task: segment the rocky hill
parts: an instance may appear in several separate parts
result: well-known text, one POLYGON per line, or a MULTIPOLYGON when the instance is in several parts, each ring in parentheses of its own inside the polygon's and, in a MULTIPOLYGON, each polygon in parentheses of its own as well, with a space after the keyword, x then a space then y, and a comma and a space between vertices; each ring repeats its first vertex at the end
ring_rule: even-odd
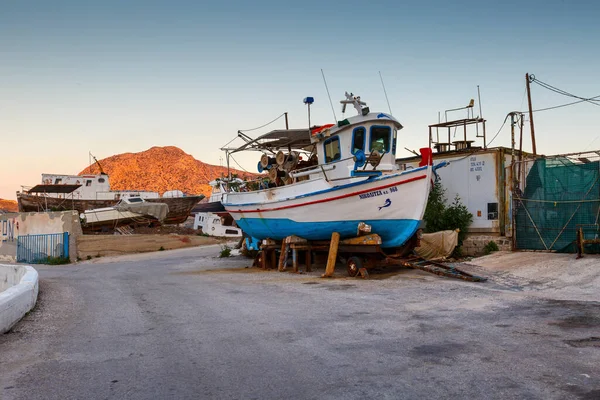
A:
MULTIPOLYGON (((147 190, 162 193, 169 190, 180 190, 189 194, 197 194, 201 193, 207 196, 212 192, 208 182, 217 178, 227 175, 227 168, 203 163, 175 146, 154 147, 139 153, 123 153, 99 160, 103 170, 109 175, 112 190, 147 190)), ((95 164, 80 172, 79 175, 90 173, 99 173, 99 166, 95 164)), ((251 177, 255 174, 232 170, 240 178, 251 177)))
POLYGON ((12 200, 10 200, 0 199, 0 210, 3 210, 11 212, 17 212, 18 210, 18 206, 16 201, 12 200))

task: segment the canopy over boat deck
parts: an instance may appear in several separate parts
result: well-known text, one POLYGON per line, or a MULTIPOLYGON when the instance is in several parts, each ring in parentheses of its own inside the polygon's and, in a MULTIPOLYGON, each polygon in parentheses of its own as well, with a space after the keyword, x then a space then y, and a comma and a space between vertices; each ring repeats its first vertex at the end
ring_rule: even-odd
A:
MULTIPOLYGON (((237 148, 228 149, 229 153, 235 153, 240 151, 251 150, 276 152, 279 149, 292 149, 310 151, 312 147, 311 139, 309 129, 281 129, 272 131, 253 139, 238 131, 238 136, 247 142, 237 148)), ((320 127, 314 127, 310 130, 313 130, 320 127)))
POLYGON ((69 194, 73 192, 83 185, 77 184, 39 184, 26 191, 29 193, 52 193, 65 194, 69 194))

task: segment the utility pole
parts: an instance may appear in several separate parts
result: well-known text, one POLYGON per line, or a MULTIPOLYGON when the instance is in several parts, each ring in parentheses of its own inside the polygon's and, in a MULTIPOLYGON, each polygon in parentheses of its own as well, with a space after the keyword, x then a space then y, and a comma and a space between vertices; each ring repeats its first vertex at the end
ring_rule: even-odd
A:
POLYGON ((530 84, 530 76, 527 72, 525 76, 526 80, 526 85, 528 101, 529 114, 532 144, 533 155, 536 155, 536 147, 535 136, 534 125, 532 105, 531 99, 530 84))
POLYGON ((288 117, 288 112, 285 112, 285 118, 286 130, 289 130, 288 117))
POLYGON ((524 115, 522 112, 520 115, 520 134, 519 155, 519 162, 518 169, 517 178, 521 183, 521 165, 523 161, 523 155, 522 151, 523 141, 523 131, 524 119, 524 115))
POLYGON ((510 114, 511 120, 511 168, 510 173, 511 187, 511 191, 514 190, 515 185, 514 172, 515 149, 515 112, 511 112, 510 114))

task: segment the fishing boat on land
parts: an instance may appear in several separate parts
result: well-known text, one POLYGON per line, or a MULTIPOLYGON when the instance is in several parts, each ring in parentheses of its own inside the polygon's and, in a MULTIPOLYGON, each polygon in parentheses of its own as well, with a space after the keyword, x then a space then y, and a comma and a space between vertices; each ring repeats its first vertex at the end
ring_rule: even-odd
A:
POLYGON ((166 217, 169 210, 167 205, 163 203, 147 202, 142 197, 132 196, 131 197, 123 198, 114 206, 87 210, 80 214, 83 232, 110 229, 114 229, 124 225, 152 225, 156 223, 162 223, 166 217))
POLYGON ((18 207, 20 212, 59 211, 70 210, 76 210, 81 214, 87 210, 111 207, 115 206, 123 199, 139 197, 150 203, 165 203, 168 207, 168 213, 164 219, 163 224, 174 224, 183 223, 189 216, 193 207, 204 198, 204 195, 187 195, 178 190, 165 192, 162 196, 157 192, 130 190, 115 191, 110 189, 109 175, 103 173, 98 174, 72 175, 48 174, 42 174, 42 183, 32 187, 23 187, 17 194, 18 207))
POLYGON ((192 209, 192 214, 203 213, 220 213, 225 212, 222 202, 225 193, 231 191, 239 191, 246 190, 246 184, 244 180, 234 177, 230 179, 227 177, 222 177, 209 182, 211 189, 211 193, 208 199, 204 199, 192 209))
MULTIPOLYGON (((360 223, 367 224, 382 238, 382 248, 400 248, 416 234, 425 210, 434 170, 446 164, 432 165, 430 148, 421 149, 423 161, 418 168, 400 171, 395 163, 397 133, 402 127, 401 123, 388 113, 372 112, 358 96, 346 93, 346 99, 341 101, 344 112, 347 105, 354 106, 358 114, 335 123, 304 129, 275 130, 255 139, 245 137, 246 143, 235 149, 227 149, 227 156, 240 151, 253 150, 263 152, 257 170, 267 173, 268 178, 261 181, 257 190, 242 192, 229 192, 224 195, 223 205, 246 235, 252 238, 248 247, 256 249, 260 240, 267 239, 281 240, 293 234, 308 240, 328 240, 335 231, 343 238, 356 236, 360 223)), ((304 100, 308 107, 310 120, 310 105, 315 100, 309 97, 304 100)))

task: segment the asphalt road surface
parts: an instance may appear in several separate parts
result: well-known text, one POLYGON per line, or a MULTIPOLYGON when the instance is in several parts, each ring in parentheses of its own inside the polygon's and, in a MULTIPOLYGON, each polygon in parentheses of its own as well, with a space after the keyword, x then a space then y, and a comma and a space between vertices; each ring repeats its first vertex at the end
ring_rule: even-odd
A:
POLYGON ((503 285, 496 282, 472 283, 439 277, 419 271, 402 270, 389 274, 374 274, 371 280, 345 278, 321 279, 317 274, 302 275, 246 268, 251 262, 241 257, 218 259, 219 246, 206 247, 114 258, 100 258, 73 265, 40 267, 40 292, 38 305, 10 333, 0 336, 0 399, 25 399, 437 399, 600 399, 600 303, 562 300, 524 294, 518 284, 503 285))

